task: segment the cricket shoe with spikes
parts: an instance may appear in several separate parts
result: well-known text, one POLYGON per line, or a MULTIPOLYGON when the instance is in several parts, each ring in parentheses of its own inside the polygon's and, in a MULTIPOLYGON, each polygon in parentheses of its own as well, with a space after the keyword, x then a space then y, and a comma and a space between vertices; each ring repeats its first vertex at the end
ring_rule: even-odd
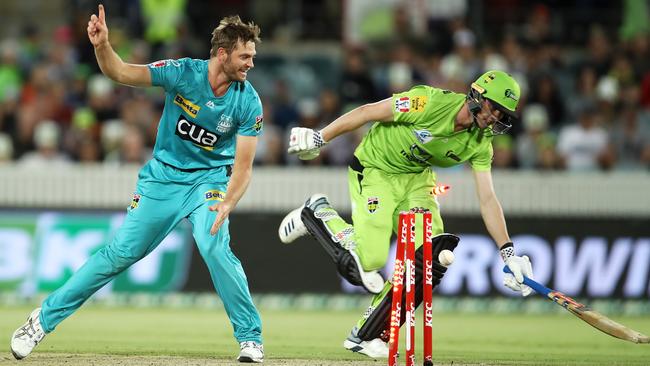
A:
POLYGON ((33 310, 26 322, 13 333, 11 341, 11 351, 14 357, 19 360, 28 356, 38 344, 42 341, 46 334, 42 328, 40 321, 40 314, 41 308, 33 310))
POLYGON ((240 343, 240 353, 237 359, 239 362, 246 363, 262 363, 264 358, 263 345, 259 343, 252 341, 245 341, 240 343))
POLYGON ((351 331, 349 335, 344 342, 343 346, 350 351, 360 353, 372 358, 388 358, 389 352, 387 344, 379 338, 376 338, 369 341, 364 341, 359 338, 357 334, 358 331, 356 325, 351 331))

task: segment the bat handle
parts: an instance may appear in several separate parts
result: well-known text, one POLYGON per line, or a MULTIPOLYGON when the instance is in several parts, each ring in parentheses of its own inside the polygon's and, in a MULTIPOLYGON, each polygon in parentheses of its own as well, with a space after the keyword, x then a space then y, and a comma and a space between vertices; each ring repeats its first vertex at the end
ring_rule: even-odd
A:
MULTIPOLYGON (((528 277, 524 276, 524 280, 523 283, 528 286, 530 287, 536 292, 542 295, 547 296, 551 291, 551 289, 550 289, 528 277)), ((509 267, 507 265, 503 267, 503 272, 511 274, 513 274, 509 267)))

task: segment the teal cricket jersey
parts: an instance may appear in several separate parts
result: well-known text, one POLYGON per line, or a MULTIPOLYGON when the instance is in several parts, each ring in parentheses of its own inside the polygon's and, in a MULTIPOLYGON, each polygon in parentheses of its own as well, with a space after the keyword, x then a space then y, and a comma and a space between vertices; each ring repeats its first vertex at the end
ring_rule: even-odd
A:
POLYGON ((237 134, 247 136, 257 136, 262 132, 263 121, 261 101, 256 91, 248 81, 240 82, 232 82, 226 94, 220 97, 215 97, 208 80, 208 60, 184 58, 158 61, 148 65, 151 75, 153 85, 163 87, 165 91, 165 106, 159 123, 153 157, 162 162, 180 169, 208 169, 233 164, 237 134))

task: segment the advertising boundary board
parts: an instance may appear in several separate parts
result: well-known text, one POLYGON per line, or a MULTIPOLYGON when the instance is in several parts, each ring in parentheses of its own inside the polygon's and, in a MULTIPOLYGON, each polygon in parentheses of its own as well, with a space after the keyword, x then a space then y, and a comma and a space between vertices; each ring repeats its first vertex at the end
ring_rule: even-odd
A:
MULTIPOLYGON (((648 298, 650 273, 650 219, 632 219, 516 217, 508 220, 508 226, 518 254, 527 254, 531 259, 536 280, 573 297, 642 300, 648 298)), ((54 290, 81 265, 87 257, 107 242, 123 218, 123 212, 73 211, 44 212, 43 211, 0 211, 0 291, 27 295, 54 290)), ((282 293, 289 294, 312 293, 362 293, 361 289, 349 285, 337 275, 332 262, 319 245, 309 238, 302 238, 289 245, 282 244, 277 237, 277 227, 284 214, 267 214, 233 213, 230 218, 231 247, 244 266, 252 292, 259 294, 282 293)), ((100 292, 165 292, 169 291, 212 292, 213 286, 204 263, 194 245, 189 224, 185 221, 163 245, 100 292)), ((459 235, 462 239, 455 251, 456 259, 437 290, 440 295, 484 297, 516 295, 501 285, 502 264, 480 218, 448 215, 445 219, 445 231, 459 235)), ((383 274, 388 279, 392 268, 392 253, 383 274)))

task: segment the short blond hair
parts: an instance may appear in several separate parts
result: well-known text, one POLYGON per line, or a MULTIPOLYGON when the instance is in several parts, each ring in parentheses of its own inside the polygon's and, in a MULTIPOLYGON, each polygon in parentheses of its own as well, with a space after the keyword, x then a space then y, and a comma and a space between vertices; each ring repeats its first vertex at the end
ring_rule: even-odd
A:
POLYGON ((235 47, 240 40, 244 44, 250 41, 257 43, 261 42, 259 36, 261 31, 259 27, 252 22, 245 24, 238 15, 224 17, 212 33, 210 57, 216 56, 219 48, 224 48, 229 54, 235 47))

